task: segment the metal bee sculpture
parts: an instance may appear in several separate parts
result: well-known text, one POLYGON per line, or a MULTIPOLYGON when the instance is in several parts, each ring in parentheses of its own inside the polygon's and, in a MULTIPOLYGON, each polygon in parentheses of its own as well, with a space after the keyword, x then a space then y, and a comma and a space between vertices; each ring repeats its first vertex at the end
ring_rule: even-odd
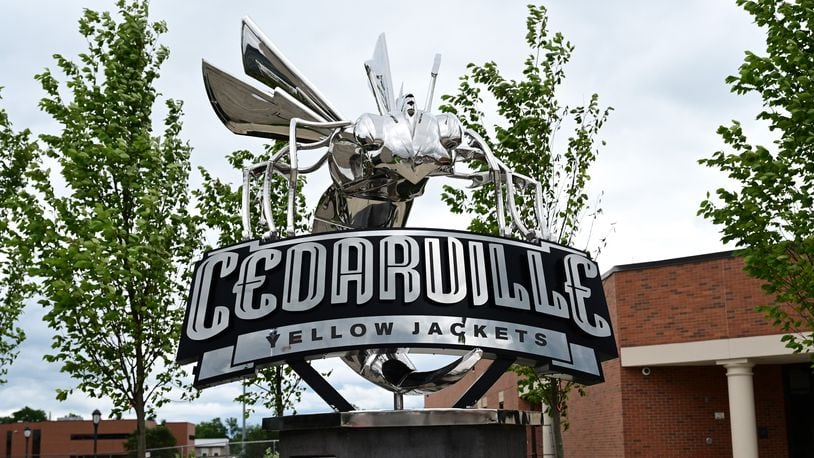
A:
MULTIPOLYGON (((485 141, 473 131, 464 129, 455 115, 430 113, 436 78, 440 64, 440 55, 435 55, 426 102, 423 109, 417 107, 415 95, 408 93, 395 98, 384 34, 379 37, 372 59, 365 62, 365 69, 379 114, 362 114, 355 122, 344 118, 247 17, 242 23, 242 58, 245 73, 272 89, 259 89, 203 61, 203 73, 206 89, 213 108, 226 127, 236 134, 267 138, 287 142, 269 161, 252 165, 244 170, 243 203, 244 238, 293 236, 298 175, 314 172, 326 165, 333 182, 321 197, 314 214, 312 233, 371 228, 383 229, 405 227, 414 199, 422 195, 430 177, 450 177, 469 181, 471 188, 494 183, 495 207, 501 235, 508 235, 507 221, 517 233, 532 241, 547 239, 541 204, 541 187, 536 181, 516 173, 493 155, 485 141), (271 182, 274 173, 288 178, 287 227, 281 230, 275 226, 270 194, 271 182), (531 188, 535 197, 533 204, 536 221, 532 228, 522 221, 514 194, 521 188, 531 188), (251 219, 253 201, 258 202, 267 230, 262 234, 253 234, 251 219), (456 165, 477 160, 487 165, 488 172, 476 173, 456 170, 456 165), (308 167, 300 165, 300 154, 307 150, 323 150, 322 155, 308 167), (250 196, 253 180, 262 180, 261 196, 250 196)), ((349 366, 366 379, 397 394, 421 394, 437 391, 461 379, 481 357, 481 350, 475 349, 446 366, 433 371, 419 372, 410 360, 407 349, 351 351, 342 358, 349 366)))

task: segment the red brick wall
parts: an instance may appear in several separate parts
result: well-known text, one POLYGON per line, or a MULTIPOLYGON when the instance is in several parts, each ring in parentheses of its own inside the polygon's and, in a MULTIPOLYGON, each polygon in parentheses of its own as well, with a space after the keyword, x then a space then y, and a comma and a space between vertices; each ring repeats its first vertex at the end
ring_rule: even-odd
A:
MULTIPOLYGON (((624 443, 623 410, 620 367, 618 358, 601 364, 605 379, 605 383, 585 387, 586 397, 581 397, 575 392, 570 395, 568 401, 568 415, 570 426, 563 434, 564 450, 567 457, 579 458, 592 456, 613 457, 624 457, 624 443)), ((603 283, 614 335, 618 335, 617 321, 616 276, 610 276, 603 283)))
MULTIPOLYGON (((731 451, 727 382, 724 368, 716 366, 694 367, 652 367, 650 376, 643 376, 640 368, 621 368, 619 359, 603 363, 606 383, 586 388, 586 398, 572 397, 569 402, 571 428, 564 436, 567 456, 683 457, 687 456, 730 457, 731 451), (725 412, 725 420, 714 420, 714 412, 725 412)), ((744 273, 742 259, 724 255, 683 263, 617 271, 605 279, 604 286, 618 347, 776 334, 780 332, 753 308, 770 302, 757 281, 744 273)), ((758 428, 766 428, 769 437, 758 440, 761 457, 787 456, 782 367, 757 365, 754 380, 758 428)))
MULTIPOLYGON (((41 437, 40 444, 40 455, 44 457, 50 455, 91 455, 93 450, 93 423, 87 419, 79 421, 51 421, 31 423, 0 424, 0 456, 5 456, 7 431, 12 431, 12 456, 24 457, 25 449, 25 440, 23 433, 24 427, 29 427, 33 430, 40 430, 41 437), (75 434, 91 436, 83 439, 70 439, 75 434)), ((98 429, 99 439, 97 443, 98 454, 112 454, 123 453, 126 439, 104 438, 105 434, 131 434, 136 428, 136 420, 114 420, 102 419, 98 429)), ((179 445, 190 444, 189 434, 194 435, 194 425, 189 423, 168 423, 167 425, 174 434, 179 445)), ((33 450, 33 433, 28 445, 29 456, 33 450)), ((148 422, 148 427, 156 426, 154 422, 148 422)))
POLYGON ((586 457, 624 457, 624 443, 625 439, 623 423, 623 411, 622 396, 620 386, 620 371, 619 364, 615 361, 610 361, 602 364, 606 383, 585 387, 586 397, 580 397, 575 391, 569 396, 568 405, 569 429, 563 433, 565 457, 581 458, 586 457))
POLYGON ((478 361, 472 371, 458 382, 438 392, 426 395, 424 399, 424 408, 450 408, 460 397, 484 371, 490 363, 487 361, 478 361))
MULTIPOLYGON (((517 386, 517 375, 509 370, 497 380, 493 386, 482 399, 486 399, 486 409, 497 409, 499 405, 499 393, 503 391, 504 403, 503 410, 539 410, 539 406, 536 407, 519 398, 517 386)), ((476 364, 472 371, 457 383, 438 392, 425 396, 424 407, 429 408, 450 408, 468 388, 475 382, 492 362, 487 360, 482 360, 476 364)), ((481 407, 480 401, 475 407, 481 407)))
MULTIPOLYGON (((617 457, 731 457, 730 417, 725 369, 719 366, 687 367, 652 367, 650 376, 644 376, 639 368, 621 368, 617 360, 603 364, 607 382, 586 388, 587 396, 583 398, 572 396, 569 401, 571 428, 564 434, 566 455, 575 458, 590 456, 617 457), (715 420, 715 412, 723 412, 726 417, 721 420, 715 420), (706 443, 707 438, 711 438, 711 444, 706 443)), ((785 424, 785 405, 783 391, 782 365, 757 365, 754 378, 757 427, 766 429, 768 437, 758 439, 759 453, 762 458, 784 457, 788 455, 785 424)))
MULTIPOLYGON (((79 454, 92 454, 93 448, 93 442, 92 438, 72 440, 70 435, 79 434, 93 436, 93 425, 90 420, 83 421, 51 421, 32 423, 21 423, 0 425, 0 456, 5 456, 5 448, 7 431, 12 431, 12 455, 24 456, 25 442, 23 431, 25 427, 40 431, 41 436, 40 445, 40 455, 79 454)), ((103 419, 99 425, 98 432, 101 437, 97 442, 97 449, 99 454, 110 453, 120 453, 124 451, 124 439, 110 439, 104 438, 104 434, 130 434, 136 429, 136 420, 109 420, 103 419)), ((29 454, 33 449, 33 434, 29 441, 29 454)))
POLYGON ((756 306, 771 303, 770 298, 762 293, 760 281, 750 278, 742 269, 744 264, 740 258, 728 256, 678 264, 658 266, 645 269, 620 270, 608 277, 616 282, 612 292, 606 290, 606 295, 612 296, 620 306, 616 319, 618 343, 623 347, 684 342, 776 334, 781 332, 754 310, 756 306))
POLYGON ((194 446, 195 425, 187 422, 166 422, 165 426, 169 429, 175 438, 177 446, 194 446))
MULTIPOLYGON (((605 383, 587 387, 585 398, 573 393, 569 399, 570 428, 564 434, 566 456, 577 458, 593 456, 612 457, 677 457, 698 456, 713 457, 731 457, 731 439, 729 425, 729 411, 725 368, 718 366, 688 367, 653 367, 649 376, 642 375, 641 368, 621 368, 618 359, 603 364, 605 383), (715 420, 714 412, 724 412, 724 420, 715 420), (706 437, 712 438, 712 445, 706 445, 706 437)), ((758 439, 761 458, 784 457, 788 455, 786 439, 782 365, 757 365, 754 379, 757 426, 766 430, 769 437, 758 439)), ((505 408, 531 410, 532 406, 517 400, 513 374, 505 374, 487 395, 487 408, 497 408, 498 391, 504 390, 505 408)), ((479 374, 473 373, 460 383, 424 399, 426 407, 449 407, 479 374)), ((488 363, 484 361, 475 367, 480 374, 488 363)), ((542 433, 535 427, 536 439, 542 433)))
POLYGON ((653 367, 650 376, 643 375, 640 368, 621 368, 622 394, 624 406, 625 457, 683 457, 692 456, 715 457, 728 457, 732 455, 729 424, 727 384, 724 369, 717 366, 702 367, 653 367), (726 418, 718 420, 714 419, 715 412, 725 412, 726 418), (707 437, 712 442, 707 445, 707 437))

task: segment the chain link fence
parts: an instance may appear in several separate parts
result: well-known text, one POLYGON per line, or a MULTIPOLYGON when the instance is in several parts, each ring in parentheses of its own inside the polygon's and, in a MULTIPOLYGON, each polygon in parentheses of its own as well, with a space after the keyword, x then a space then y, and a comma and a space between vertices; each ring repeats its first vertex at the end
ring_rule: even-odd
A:
MULTIPOLYGON (((191 446, 162 448, 149 450, 149 458, 200 458, 204 457, 239 458, 276 458, 279 456, 278 451, 278 440, 264 440, 262 441, 249 441, 245 442, 235 441, 223 444, 216 444, 208 445, 196 448, 191 446)), ((134 455, 123 455, 128 458, 136 456, 134 455)), ((107 458, 99 456, 96 458, 107 458)))
MULTIPOLYGON (((278 440, 264 440, 262 441, 233 442, 207 445, 197 448, 191 445, 149 449, 147 457, 152 458, 200 458, 204 457, 235 458, 278 458, 278 440)), ((136 452, 116 454, 99 453, 95 455, 77 454, 73 453, 55 454, 0 455, 3 458, 136 458, 136 452)))

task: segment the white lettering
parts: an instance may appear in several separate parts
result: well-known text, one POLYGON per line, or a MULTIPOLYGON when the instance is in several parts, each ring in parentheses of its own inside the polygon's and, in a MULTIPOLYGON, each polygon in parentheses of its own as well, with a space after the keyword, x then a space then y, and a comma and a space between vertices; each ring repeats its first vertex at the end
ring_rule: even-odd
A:
POLYGON ((546 314, 559 317, 568 318, 569 314, 567 305, 560 302, 553 304, 549 303, 549 295, 546 283, 541 253, 536 251, 528 251, 528 265, 530 274, 532 298, 535 311, 546 314))
POLYGON ((472 289, 472 304, 475 306, 481 306, 487 303, 488 297, 488 289, 485 265, 486 265, 483 244, 479 242, 471 242, 468 243, 469 251, 469 265, 472 289))
POLYGON ((564 284, 566 291, 570 299, 571 311, 574 321, 582 330, 591 335, 598 337, 606 337, 611 335, 611 329, 609 323, 603 318, 595 313, 593 317, 596 324, 592 326, 589 322, 585 305, 585 300, 591 296, 591 290, 583 286, 580 281, 579 268, 582 265, 586 278, 596 278, 599 274, 597 265, 580 255, 568 254, 564 259, 566 278, 564 284))
POLYGON ((346 303, 348 299, 349 283, 354 282, 356 286, 356 304, 363 304, 371 300, 373 296, 373 246, 371 242, 362 238, 347 238, 339 241, 334 245, 333 254, 333 269, 331 303, 346 303), (355 261, 355 268, 351 267, 351 260, 355 261))
POLYGON ((281 260, 281 251, 272 249, 264 249, 253 253, 244 259, 240 267, 238 280, 233 288, 236 298, 235 314, 239 319, 249 320, 261 318, 267 315, 276 309, 277 301, 273 294, 265 293, 261 295, 259 308, 253 308, 252 303, 255 289, 259 288, 266 280, 265 274, 258 275, 258 266, 262 261, 264 265, 263 272, 267 272, 277 266, 281 260))
POLYGON ((215 306, 211 326, 207 327, 205 323, 209 298, 210 287, 212 283, 213 272, 218 264, 220 267, 219 275, 222 279, 233 272, 237 265, 238 254, 228 252, 219 252, 202 261, 198 269, 193 285, 191 297, 191 308, 187 325, 187 336, 193 340, 206 340, 225 330, 229 324, 229 308, 225 306, 215 306))
POLYGON ((505 307, 526 310, 530 310, 529 294, 524 287, 517 283, 513 283, 513 288, 514 296, 509 289, 509 282, 506 270, 506 264, 504 252, 502 245, 490 243, 489 246, 493 284, 495 300, 495 305, 505 307))
POLYGON ((388 236, 381 240, 380 245, 381 299, 390 300, 396 300, 398 288, 395 277, 400 276, 403 281, 403 299, 405 303, 413 302, 419 297, 420 289, 420 275, 415 268, 418 264, 420 251, 417 243, 413 238, 401 236, 388 236), (401 259, 397 256, 399 249, 401 253, 401 259))
POLYGON ((467 289, 465 280, 463 244, 457 238, 449 237, 447 241, 448 255, 446 259, 442 259, 440 251, 440 240, 436 238, 429 238, 425 240, 425 259, 427 290, 427 298, 441 304, 452 304, 460 302, 466 297, 467 289), (442 267, 448 263, 449 292, 443 291, 443 276, 442 267))
POLYGON ((326 253, 325 246, 312 242, 304 242, 293 246, 287 250, 286 259, 285 279, 282 309, 286 311, 297 312, 310 310, 320 303, 324 297, 326 253), (305 297, 301 297, 301 289, 305 290, 305 297))

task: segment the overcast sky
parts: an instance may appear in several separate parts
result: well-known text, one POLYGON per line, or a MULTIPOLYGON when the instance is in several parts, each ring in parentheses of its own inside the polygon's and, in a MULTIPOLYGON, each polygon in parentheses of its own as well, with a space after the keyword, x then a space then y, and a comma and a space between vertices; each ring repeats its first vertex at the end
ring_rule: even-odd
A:
MULTIPOLYGON (((695 215, 704 194, 726 183, 721 175, 696 163, 724 146, 714 131, 734 118, 740 120, 755 140, 769 142, 766 132, 752 120, 760 107, 759 98, 731 95, 723 79, 736 72, 746 50, 763 50, 763 34, 732 1, 716 0, 567 1, 547 2, 551 30, 562 32, 576 48, 560 98, 562 104, 581 105, 596 91, 602 104, 615 108, 600 137, 606 141, 592 174, 592 189, 603 192, 604 215, 594 231, 595 237, 609 234, 607 245, 598 260, 603 272, 617 265, 693 255, 724 250, 715 227, 695 215)), ((376 109, 361 64, 371 56, 377 35, 386 31, 394 84, 424 97, 434 53, 443 54, 436 94, 453 93, 467 63, 494 60, 507 78, 518 78, 527 50, 524 43, 526 8, 523 2, 413 0, 409 2, 353 1, 209 1, 183 2, 153 0, 152 18, 166 20, 170 31, 161 39, 172 51, 158 84, 163 95, 185 101, 184 136, 193 147, 193 166, 202 165, 224 179, 237 180, 239 175, 228 167, 223 155, 238 148, 260 149, 262 140, 235 136, 222 125, 209 106, 200 75, 201 58, 240 76, 240 19, 247 14, 349 120, 376 109)), ((2 105, 17 128, 27 127, 38 134, 58 128, 36 106, 43 93, 33 76, 47 67, 55 68, 51 55, 58 52, 72 59, 87 46, 76 28, 83 6, 98 10, 115 9, 114 1, 0 1, 0 86, 4 86, 2 105)), ((90 399, 78 393, 61 403, 54 400, 54 388, 71 386, 71 381, 40 358, 48 351, 51 333, 41 321, 42 312, 31 306, 21 322, 29 336, 8 376, 10 383, 0 386, 0 415, 6 415, 26 405, 48 411, 55 418, 71 412, 86 416, 96 407, 107 413, 110 402, 90 399)), ((159 411, 159 419, 194 422, 240 415, 240 406, 231 401, 240 389, 236 383, 209 389, 195 403, 173 402, 159 411)), ((364 408, 390 408, 392 396, 329 361, 322 367, 336 367, 330 381, 349 401, 364 408)), ((410 225, 464 228, 467 220, 450 216, 439 200, 439 184, 432 184, 414 208, 410 225)), ((312 204, 328 184, 326 174, 310 180, 307 192, 312 204)), ((312 394, 307 394, 299 412, 325 411, 329 408, 312 394)), ((421 406, 419 396, 406 399, 406 406, 421 406)), ((269 413, 259 412, 250 420, 255 423, 269 413)))

